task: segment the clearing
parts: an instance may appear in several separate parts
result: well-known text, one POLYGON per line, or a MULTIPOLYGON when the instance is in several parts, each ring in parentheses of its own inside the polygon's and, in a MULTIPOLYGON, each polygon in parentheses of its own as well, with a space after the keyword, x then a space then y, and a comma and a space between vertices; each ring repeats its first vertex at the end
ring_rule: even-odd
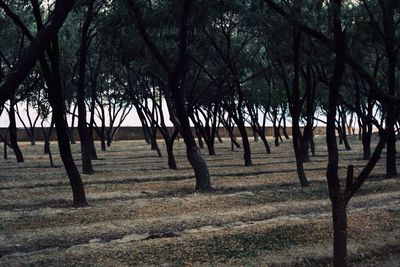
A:
MULTIPOLYGON (((16 164, 12 154, 10 160, 0 160, 0 266, 59 266, 196 265, 329 266, 331 262, 332 238, 330 207, 325 176, 327 155, 323 137, 318 137, 315 157, 305 165, 311 186, 307 188, 300 188, 297 177, 291 140, 287 140, 279 147, 272 147, 273 154, 265 154, 262 143, 251 142, 254 167, 243 167, 242 152, 231 152, 229 140, 216 145, 217 156, 206 156, 212 179, 214 190, 206 194, 195 193, 193 172, 186 160, 183 141, 177 142, 174 148, 179 171, 168 170, 166 155, 162 140, 158 141, 165 157, 159 157, 142 141, 118 141, 106 152, 98 152, 100 160, 93 162, 96 174, 83 176, 89 207, 77 209, 70 207, 72 195, 68 180, 56 150, 56 144, 52 144, 56 168, 50 168, 47 155, 42 154, 42 144, 31 147, 28 143, 20 144, 26 158, 26 163, 16 164)), ((383 179, 385 163, 384 155, 365 184, 349 205, 349 262, 355 266, 400 266, 400 179, 383 179)), ((342 178, 345 173, 345 164, 354 164, 356 173, 367 163, 361 159, 361 144, 355 137, 351 137, 353 151, 340 151, 342 178)), ((79 165, 79 144, 72 146, 79 165)))

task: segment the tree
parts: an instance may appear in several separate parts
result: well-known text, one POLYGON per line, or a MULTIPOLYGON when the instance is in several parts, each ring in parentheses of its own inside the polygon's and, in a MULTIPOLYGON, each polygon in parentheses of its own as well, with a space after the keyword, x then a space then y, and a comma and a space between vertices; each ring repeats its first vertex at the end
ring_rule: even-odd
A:
POLYGON ((196 184, 195 189, 198 191, 209 191, 211 187, 210 177, 207 165, 202 155, 200 150, 197 146, 191 130, 187 109, 185 105, 185 79, 188 69, 188 44, 190 19, 190 12, 191 0, 184 0, 182 4, 182 11, 180 17, 178 33, 178 47, 175 51, 175 61, 172 66, 156 46, 148 32, 148 28, 143 18, 142 11, 135 0, 128 0, 128 6, 133 23, 154 57, 163 69, 168 77, 168 94, 170 95, 171 103, 174 106, 175 112, 169 115, 173 117, 173 122, 175 126, 181 134, 185 142, 187 155, 188 160, 194 170, 196 178, 196 184))

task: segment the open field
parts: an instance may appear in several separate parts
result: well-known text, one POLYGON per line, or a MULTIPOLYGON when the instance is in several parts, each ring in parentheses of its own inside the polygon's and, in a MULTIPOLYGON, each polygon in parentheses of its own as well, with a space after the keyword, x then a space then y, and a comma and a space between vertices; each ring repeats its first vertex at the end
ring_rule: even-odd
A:
MULTIPOLYGON (((268 155, 264 153, 262 143, 252 143, 254 167, 243 167, 242 152, 231 152, 228 140, 216 146, 217 156, 206 156, 213 179, 214 191, 206 194, 195 193, 193 172, 186 160, 183 141, 175 143, 175 153, 179 171, 168 170, 166 156, 160 158, 142 141, 116 141, 108 152, 98 152, 100 160, 94 161, 95 175, 82 175, 90 207, 77 209, 70 207, 72 195, 66 175, 56 151, 56 144, 52 145, 57 168, 49 168, 47 155, 42 154, 42 144, 32 147, 25 143, 21 146, 27 162, 20 164, 14 163, 14 158, 0 161, 0 266, 72 266, 187 265, 330 266, 332 239, 330 208, 325 177, 327 154, 322 136, 317 141, 317 155, 305 165, 311 186, 307 188, 300 188, 297 178, 291 140, 287 141, 268 155)), ((351 200, 349 208, 349 249, 350 263, 355 266, 400 266, 400 179, 383 179, 384 163, 384 153, 371 177, 356 196, 351 200)), ((344 177, 346 164, 353 163, 357 172, 365 163, 361 158, 361 144, 352 138, 353 151, 340 151, 342 177, 344 177)), ((73 145, 75 156, 79 164, 79 145, 73 145)))

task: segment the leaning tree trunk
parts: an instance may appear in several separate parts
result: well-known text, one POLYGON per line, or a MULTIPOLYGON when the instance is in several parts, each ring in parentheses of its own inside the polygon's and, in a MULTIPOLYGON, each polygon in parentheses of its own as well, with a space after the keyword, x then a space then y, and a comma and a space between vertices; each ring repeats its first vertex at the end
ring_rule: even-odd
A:
POLYGON ((152 133, 150 139, 151 137, 151 150, 156 151, 158 156, 161 157, 162 157, 162 155, 157 142, 157 128, 156 126, 152 126, 152 133))
POLYGON ((296 116, 292 116, 292 138, 296 161, 297 172, 300 183, 302 187, 306 187, 309 186, 309 183, 306 176, 304 169, 304 161, 303 163, 304 156, 301 150, 301 134, 299 124, 299 120, 298 116, 294 115, 296 116))
POLYGON ((10 143, 13 150, 15 154, 17 162, 19 163, 24 162, 24 158, 21 150, 18 144, 17 139, 17 134, 16 121, 15 114, 14 101, 10 99, 9 121, 10 119, 9 129, 9 133, 10 143))
POLYGON ((195 190, 200 191, 209 191, 211 188, 211 181, 208 168, 205 160, 200 150, 197 146, 193 135, 191 129, 189 119, 185 105, 184 100, 184 96, 179 84, 177 77, 170 76, 169 79, 169 86, 171 94, 172 99, 175 105, 176 111, 176 115, 180 124, 181 125, 177 125, 183 138, 185 142, 187 155, 188 160, 194 170, 196 179, 196 183, 195 190))
MULTIPOLYGON (((65 119, 64 108, 64 102, 61 84, 59 64, 59 57, 58 36, 53 41, 53 47, 51 57, 51 63, 53 72, 51 76, 48 72, 45 76, 47 76, 48 88, 49 88, 48 93, 49 102, 52 107, 53 113, 53 120, 55 123, 60 154, 62 160, 68 175, 72 189, 73 195, 73 206, 78 207, 83 207, 88 205, 85 194, 83 183, 79 172, 73 158, 70 146, 70 141, 68 131, 68 125, 65 119)), ((43 71, 45 73, 50 71, 46 67, 42 65, 43 71)))
POLYGON ((175 158, 173 153, 173 149, 174 139, 170 138, 166 138, 164 139, 165 141, 166 147, 168 159, 168 163, 169 169, 173 169, 176 170, 177 168, 177 166, 175 158))
POLYGON ((242 138, 242 143, 244 152, 244 156, 245 166, 252 166, 251 153, 250 144, 248 138, 247 132, 243 120, 242 122, 240 118, 239 117, 236 123, 242 138))

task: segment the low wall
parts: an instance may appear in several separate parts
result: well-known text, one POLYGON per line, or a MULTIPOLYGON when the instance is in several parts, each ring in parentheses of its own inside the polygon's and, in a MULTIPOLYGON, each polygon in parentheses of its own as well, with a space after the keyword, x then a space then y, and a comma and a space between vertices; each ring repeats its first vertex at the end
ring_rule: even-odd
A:
MULTIPOLYGON (((120 127, 117 132, 115 136, 114 140, 140 140, 144 138, 142 127, 120 127)), ((24 128, 17 128, 18 141, 30 141, 29 137, 24 128)), ((36 128, 35 131, 36 141, 44 141, 44 136, 41 128, 36 128)), ((313 131, 317 135, 321 135, 325 134, 325 127, 318 127, 313 131)), ((219 134, 222 138, 229 137, 228 132, 223 128, 219 128, 219 134)), ((273 136, 273 127, 266 127, 266 136, 273 136)), ((77 128, 74 128, 73 132, 75 140, 79 140, 79 136, 77 128)), ((249 136, 252 137, 253 133, 251 127, 247 127, 246 129, 249 136)), ((8 128, 0 128, 0 133, 3 137, 7 129, 8 128)), ((237 128, 235 128, 234 131, 235 136, 241 136, 237 128)), ((56 140, 56 132, 53 128, 53 133, 52 140, 56 140)), ((292 132, 291 127, 287 127, 287 131, 290 136, 292 132)), ((99 139, 95 131, 95 139, 99 141, 99 139)), ((173 132, 173 127, 169 127, 170 132, 173 132)), ((158 138, 162 138, 161 134, 158 132, 158 138)), ((193 134, 194 132, 194 128, 192 128, 193 134)))

